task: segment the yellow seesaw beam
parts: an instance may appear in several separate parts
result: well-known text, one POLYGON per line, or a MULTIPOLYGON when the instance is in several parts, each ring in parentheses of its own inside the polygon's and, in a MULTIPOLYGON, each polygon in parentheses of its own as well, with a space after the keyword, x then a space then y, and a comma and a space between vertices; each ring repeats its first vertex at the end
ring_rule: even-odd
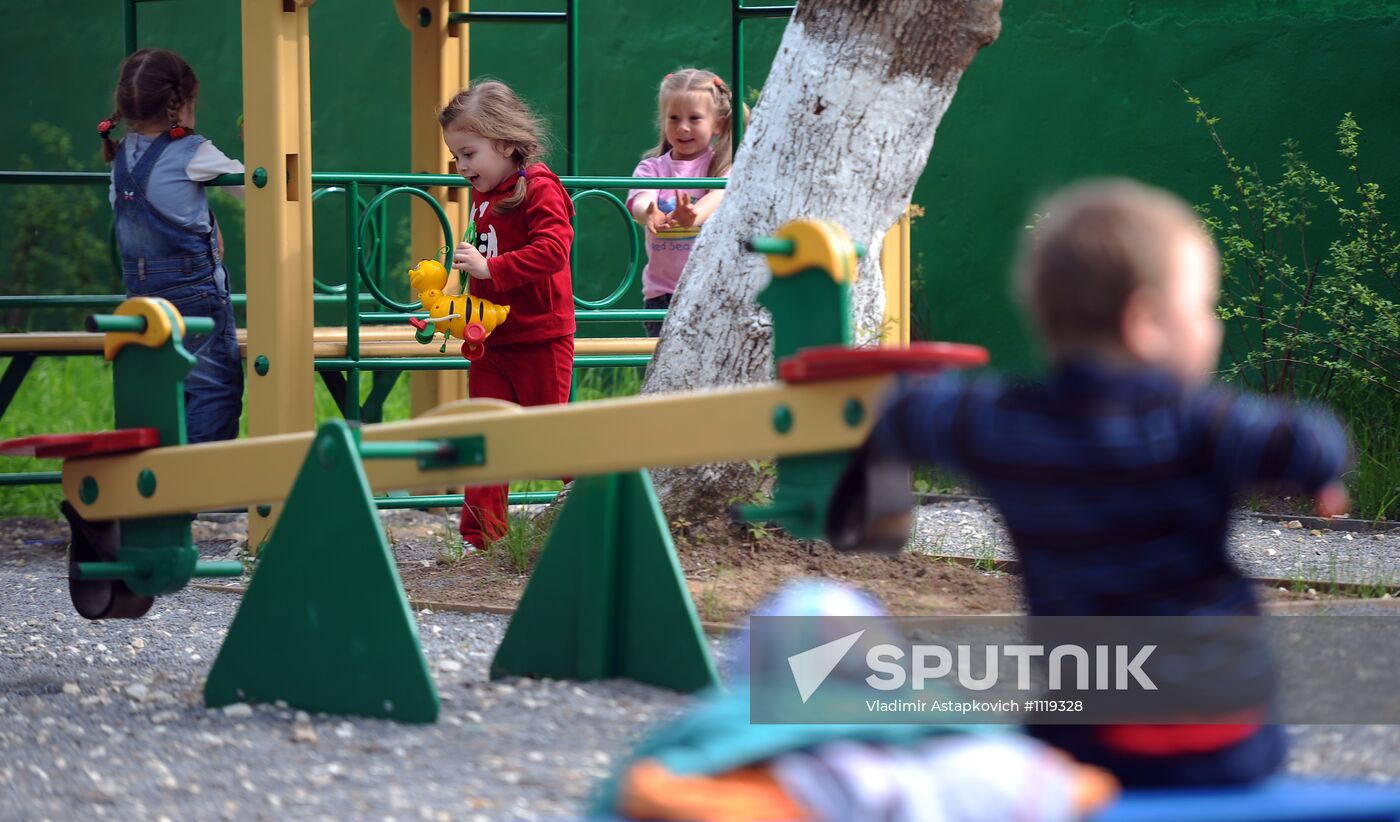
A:
MULTIPOLYGON (((484 436, 486 464, 421 471, 414 460, 372 460, 364 465, 375 491, 408 490, 562 476, 584 476, 649 467, 680 466, 851 449, 862 443, 881 400, 895 385, 890 375, 796 385, 773 383, 761 386, 627 398, 531 408, 500 408, 498 403, 468 404, 417 420, 364 426, 365 441, 397 441, 484 436), (774 426, 774 414, 785 406, 792 421, 785 434, 774 426), (863 412, 854 426, 847 421, 850 400, 859 401, 863 412)), ((86 519, 125 519, 251 506, 284 500, 315 434, 307 432, 150 450, 117 456, 67 460, 61 480, 66 496, 86 519), (147 469, 155 474, 154 492, 145 497, 138 489, 138 476, 147 469), (91 503, 84 503, 80 488, 88 477, 96 482, 98 493, 91 503)))

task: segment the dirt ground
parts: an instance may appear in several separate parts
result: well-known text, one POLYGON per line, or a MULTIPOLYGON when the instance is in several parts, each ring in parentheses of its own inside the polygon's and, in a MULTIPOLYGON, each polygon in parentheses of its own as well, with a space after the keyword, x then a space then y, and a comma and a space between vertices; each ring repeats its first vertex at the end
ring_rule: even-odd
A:
MULTIPOLYGON (((876 596, 894 615, 977 614, 1021 613, 1025 610, 1016 575, 991 568, 984 562, 914 553, 893 556, 840 554, 824 543, 801 542, 781 534, 751 532, 721 519, 700 525, 684 525, 674 530, 673 537, 686 582, 702 621, 735 625, 764 598, 787 582, 804 577, 818 577, 850 585, 876 596)), ((423 514, 393 517, 386 524, 406 590, 413 600, 468 606, 514 607, 529 580, 509 551, 501 547, 457 558, 441 554, 425 558, 424 546, 446 544, 444 522, 423 514)), ((1318 598, 1261 585, 1261 598, 1270 603, 1318 598)))
MULTIPOLYGON (((915 553, 892 556, 839 554, 824 543, 802 542, 778 533, 749 530, 721 519, 697 525, 680 523, 672 531, 680 563, 699 616, 707 623, 735 625, 767 595, 788 582, 805 577, 820 577, 869 591, 896 615, 1020 613, 1024 610, 1017 577, 980 562, 915 553)), ((524 591, 537 549, 512 551, 504 546, 467 555, 453 555, 455 530, 443 515, 409 511, 386 512, 383 519, 407 594, 415 602, 511 610, 524 591)), ((0 545, 67 545, 67 523, 35 518, 0 519, 0 545)), ((194 538, 204 544, 224 540, 233 559, 240 552, 244 525, 241 518, 220 522, 196 521, 194 538)), ((1260 592, 1269 602, 1303 599, 1303 595, 1264 587, 1260 592)), ((206 580, 203 584, 239 584, 239 580, 206 580)))
MULTIPOLYGON (((728 523, 710 523, 685 529, 674 537, 683 573, 702 621, 735 624, 766 595, 788 581, 803 577, 820 577, 853 585, 874 594, 895 613, 937 614, 941 613, 982 614, 1020 611, 1016 580, 1006 574, 984 573, 960 563, 922 555, 905 554, 893 557, 839 555, 826 544, 801 542, 779 535, 754 536, 728 523)), ((498 548, 452 560, 443 556, 430 563, 400 564, 400 574, 411 598, 459 604, 515 605, 528 580, 508 551, 498 548)), ((396 543, 431 538, 442 530, 433 524, 405 522, 389 526, 390 539, 396 543)))

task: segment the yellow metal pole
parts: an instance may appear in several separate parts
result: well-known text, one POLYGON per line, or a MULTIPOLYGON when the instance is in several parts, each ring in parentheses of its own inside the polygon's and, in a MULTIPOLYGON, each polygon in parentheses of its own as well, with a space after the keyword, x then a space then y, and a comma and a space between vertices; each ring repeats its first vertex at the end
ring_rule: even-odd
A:
MULTIPOLYGON (((411 93, 410 98, 411 162, 415 173, 439 173, 456 171, 437 122, 437 112, 448 99, 467 84, 469 76, 469 48, 468 25, 448 25, 448 14, 468 11, 468 0, 395 0, 399 20, 411 32, 411 93)), ((411 411, 415 417, 443 403, 465 397, 467 375, 462 371, 417 372, 410 375, 411 411)), ((444 243, 440 224, 427 204, 414 200, 411 206, 411 257, 415 259, 433 256, 444 243)), ((459 241, 468 221, 469 197, 466 188, 432 187, 428 192, 444 207, 455 229, 454 243, 459 241)), ((454 271, 446 289, 453 293, 460 284, 454 271)))
POLYGON ((884 346, 907 346, 911 338, 912 319, 910 311, 910 213, 907 208, 886 236, 881 251, 881 265, 885 288, 885 308, 881 339, 884 346))
MULTIPOLYGON (((700 392, 657 395, 525 408, 505 407, 498 400, 464 404, 416 420, 365 426, 361 434, 365 442, 481 437, 485 460, 481 465, 421 470, 415 460, 368 461, 364 468, 375 490, 425 490, 449 484, 489 484, 542 476, 586 476, 641 468, 714 463, 769 456, 789 456, 853 449, 863 441, 881 403, 896 383, 890 375, 794 385, 772 384, 700 392), (686 435, 642 440, 635 433, 662 424, 686 435), (856 419, 849 414, 855 404, 866 410, 856 419), (784 428, 775 423, 778 413, 788 422, 784 428)), ((276 502, 285 498, 314 438, 312 432, 158 449, 109 457, 65 461, 62 478, 65 495, 87 519, 135 518, 276 502), (138 479, 146 470, 155 476, 154 493, 143 497, 138 479)))
MULTIPOLYGON (((313 429, 312 278, 311 155, 308 0, 242 0, 242 27, 246 162, 249 178, 246 203, 248 366, 247 410, 250 436, 257 437, 313 429)), ((253 513, 249 523, 249 546, 255 551, 276 521, 276 508, 269 513, 253 513)), ((228 468, 256 473, 255 464, 228 468)), ((223 477, 208 474, 204 481, 217 485, 223 477)))

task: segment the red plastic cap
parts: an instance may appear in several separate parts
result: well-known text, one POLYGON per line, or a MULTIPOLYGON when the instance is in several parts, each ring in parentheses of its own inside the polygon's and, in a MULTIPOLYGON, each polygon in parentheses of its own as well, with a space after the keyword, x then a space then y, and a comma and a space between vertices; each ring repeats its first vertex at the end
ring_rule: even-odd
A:
POLYGON ((989 363, 988 351, 980 346, 952 343, 915 343, 906 348, 881 348, 855 349, 842 346, 827 346, 805 349, 779 362, 778 373, 781 380, 793 384, 855 378, 889 373, 936 373, 952 368, 978 367, 989 363))
POLYGON ((421 331, 427 327, 427 321, 417 318, 409 318, 408 323, 416 329, 421 331))
POLYGON ((473 343, 469 341, 463 343, 461 350, 461 354, 465 360, 474 362, 482 357, 485 352, 485 346, 479 343, 473 343))
POLYGON ((480 343, 486 339, 487 333, 483 325, 479 323, 470 323, 464 327, 463 337, 467 341, 473 343, 480 343))

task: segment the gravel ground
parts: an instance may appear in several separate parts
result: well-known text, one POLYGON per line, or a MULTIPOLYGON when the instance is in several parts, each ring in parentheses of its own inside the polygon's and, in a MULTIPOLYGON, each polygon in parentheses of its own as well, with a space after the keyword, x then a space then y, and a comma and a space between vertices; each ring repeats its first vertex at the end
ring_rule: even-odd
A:
MULTIPOLYGON (((1289 527, 1289 522, 1275 522, 1242 512, 1233 515, 1230 549, 1237 564, 1247 575, 1288 580, 1358 583, 1391 589, 1391 594, 1400 594, 1400 530, 1351 533, 1346 531, 1289 527)), ((918 508, 918 523, 913 545, 918 550, 936 554, 1014 560, 1014 549, 1000 518, 990 504, 976 500, 935 502, 918 508)))
POLYGON ((398 725, 387 721, 309 716, 272 705, 208 711, 201 703, 202 683, 239 601, 231 594, 190 589, 159 600, 145 619, 89 623, 72 613, 58 555, 51 547, 6 554, 0 561, 0 819, 69 819, 85 808, 99 818, 362 818, 491 820, 557 818, 577 813, 591 789, 648 726, 682 708, 685 697, 629 682, 488 681, 487 666, 507 622, 502 616, 418 613, 420 635, 443 701, 442 718, 433 726, 398 725))
MULTIPOLYGON (((239 600, 232 594, 192 589, 161 599, 143 620, 90 623, 71 613, 58 546, 50 539, 0 552, 0 759, 0 819, 160 818, 331 818, 504 820, 562 818, 577 812, 591 790, 648 727, 684 708, 687 698, 628 682, 488 682, 487 665, 505 626, 503 616, 418 613, 420 634, 443 700, 442 720, 431 726, 409 726, 374 720, 306 715, 273 705, 208 711, 201 703, 201 684, 239 600)), ((1294 772, 1400 781, 1400 727, 1295 727, 1294 772)), ((200 546, 208 557, 225 555, 229 544, 214 540, 200 546)), ((723 667, 727 643, 714 645, 723 667)))

